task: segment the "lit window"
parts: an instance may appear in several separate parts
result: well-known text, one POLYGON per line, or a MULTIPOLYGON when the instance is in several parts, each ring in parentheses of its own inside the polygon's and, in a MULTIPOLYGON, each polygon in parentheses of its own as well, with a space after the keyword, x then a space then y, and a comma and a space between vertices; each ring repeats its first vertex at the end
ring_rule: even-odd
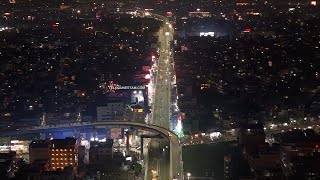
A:
POLYGON ((60 160, 63 160, 63 158, 60 158, 60 160))
POLYGON ((52 158, 52 160, 55 160, 55 158, 52 158))
POLYGON ((64 149, 64 151, 67 151, 67 149, 64 149))
POLYGON ((68 158, 65 158, 65 162, 67 159, 68 158))
POLYGON ((72 158, 70 158, 70 161, 72 161, 72 158))
POLYGON ((72 151, 72 149, 71 149, 68 151, 72 151))

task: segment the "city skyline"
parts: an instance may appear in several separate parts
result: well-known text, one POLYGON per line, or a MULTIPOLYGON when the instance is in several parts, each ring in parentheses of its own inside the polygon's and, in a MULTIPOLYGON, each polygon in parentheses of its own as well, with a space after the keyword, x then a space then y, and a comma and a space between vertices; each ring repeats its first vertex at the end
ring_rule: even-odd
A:
POLYGON ((0 174, 8 179, 38 178, 103 179, 115 178, 156 180, 213 179, 316 179, 320 177, 318 164, 320 112, 319 50, 320 36, 318 31, 320 16, 318 1, 311 0, 305 1, 192 1, 152 1, 148 0, 130 1, 125 0, 97 1, 80 0, 60 1, 38 1, 5 0, 1 2, 0 21, 0 174))

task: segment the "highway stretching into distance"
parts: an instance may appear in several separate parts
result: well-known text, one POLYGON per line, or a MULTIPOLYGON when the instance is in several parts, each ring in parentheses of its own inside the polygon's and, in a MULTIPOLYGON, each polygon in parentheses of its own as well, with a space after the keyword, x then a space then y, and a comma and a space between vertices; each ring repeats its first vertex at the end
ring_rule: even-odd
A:
MULTIPOLYGON (((157 64, 157 71, 156 82, 153 117, 152 122, 154 125, 161 126, 167 129, 170 129, 170 109, 171 105, 170 98, 170 74, 173 72, 170 72, 170 61, 172 53, 170 45, 173 38, 173 30, 172 26, 166 18, 157 15, 156 18, 159 18, 163 20, 163 25, 158 33, 158 41, 160 44, 160 49, 159 56, 157 64)), ((181 179, 181 161, 180 157, 181 150, 179 140, 171 141, 170 142, 163 140, 156 139, 152 139, 149 145, 149 154, 147 171, 146 178, 149 179, 165 180, 174 179, 181 179)))

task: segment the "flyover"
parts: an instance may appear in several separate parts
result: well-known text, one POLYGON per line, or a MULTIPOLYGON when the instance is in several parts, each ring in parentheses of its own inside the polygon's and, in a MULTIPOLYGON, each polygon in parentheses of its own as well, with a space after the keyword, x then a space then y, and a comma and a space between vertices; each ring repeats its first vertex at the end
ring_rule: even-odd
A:
POLYGON ((139 129, 148 131, 161 134, 161 135, 165 137, 169 140, 172 141, 176 141, 179 145, 179 140, 178 136, 174 134, 174 132, 160 126, 152 125, 141 123, 126 121, 100 121, 102 122, 84 123, 77 123, 60 125, 52 126, 39 126, 28 128, 16 130, 10 130, 0 131, 0 137, 13 136, 29 134, 36 133, 40 133, 44 131, 53 131, 57 130, 66 129, 89 127, 103 126, 108 127, 128 128, 134 127, 139 129))

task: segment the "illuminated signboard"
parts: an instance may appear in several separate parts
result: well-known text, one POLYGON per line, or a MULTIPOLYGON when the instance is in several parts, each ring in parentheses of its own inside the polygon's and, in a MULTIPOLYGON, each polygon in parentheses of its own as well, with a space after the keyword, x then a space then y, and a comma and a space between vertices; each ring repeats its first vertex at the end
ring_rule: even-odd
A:
POLYGON ((209 36, 214 37, 214 34, 216 33, 212 32, 200 32, 200 36, 204 36, 205 37, 209 36))
POLYGON ((108 92, 115 92, 117 90, 143 90, 145 89, 145 85, 131 86, 124 86, 114 83, 113 81, 109 81, 109 82, 106 86, 107 93, 108 92))

